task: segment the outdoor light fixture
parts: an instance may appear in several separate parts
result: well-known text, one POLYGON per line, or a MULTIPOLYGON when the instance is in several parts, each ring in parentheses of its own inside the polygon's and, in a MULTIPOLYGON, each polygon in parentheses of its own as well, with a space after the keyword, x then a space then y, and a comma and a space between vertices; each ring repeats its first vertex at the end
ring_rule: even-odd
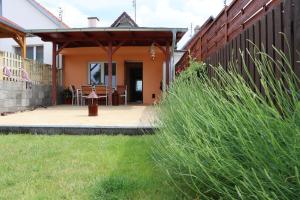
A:
POLYGON ((150 56, 153 62, 155 60, 156 54, 156 48, 154 43, 152 43, 152 45, 150 47, 150 56))

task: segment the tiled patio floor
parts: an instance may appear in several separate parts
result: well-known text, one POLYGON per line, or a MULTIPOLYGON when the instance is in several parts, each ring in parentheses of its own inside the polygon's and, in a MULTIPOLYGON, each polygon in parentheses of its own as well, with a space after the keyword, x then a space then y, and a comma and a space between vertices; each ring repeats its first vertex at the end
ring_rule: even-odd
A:
POLYGON ((133 105, 125 106, 99 106, 98 117, 88 117, 88 110, 87 106, 63 106, 57 106, 45 108, 39 108, 35 110, 16 113, 5 116, 0 116, 0 126, 56 126, 91 127, 107 126, 120 127, 150 127, 154 125, 155 116, 154 107, 152 106, 133 105))

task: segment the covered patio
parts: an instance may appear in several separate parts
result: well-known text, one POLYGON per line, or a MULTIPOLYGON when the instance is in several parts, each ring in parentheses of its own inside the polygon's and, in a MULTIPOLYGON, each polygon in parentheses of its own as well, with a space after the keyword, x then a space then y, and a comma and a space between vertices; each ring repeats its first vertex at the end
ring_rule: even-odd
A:
POLYGON ((131 91, 138 86, 132 84, 132 79, 139 81, 139 85, 142 95, 137 100, 145 105, 150 105, 160 100, 161 92, 165 91, 171 81, 175 76, 175 62, 174 57, 177 43, 188 30, 184 28, 153 28, 139 27, 134 23, 129 23, 125 26, 120 22, 133 22, 125 12, 119 18, 124 20, 114 22, 111 27, 101 28, 97 27, 42 30, 30 30, 26 33, 41 37, 42 41, 53 42, 52 95, 52 104, 57 105, 56 64, 57 61, 56 57, 59 53, 64 56, 63 79, 63 85, 65 88, 74 85, 77 89, 84 85, 96 85, 101 84, 107 86, 107 92, 108 104, 111 105, 113 90, 119 85, 128 87, 129 101, 133 102, 135 98, 131 91), (99 80, 93 82, 92 72, 95 67, 99 68, 99 72, 93 74, 99 74, 99 80), (129 75, 131 69, 138 69, 142 69, 139 71, 135 70, 136 76, 129 75))

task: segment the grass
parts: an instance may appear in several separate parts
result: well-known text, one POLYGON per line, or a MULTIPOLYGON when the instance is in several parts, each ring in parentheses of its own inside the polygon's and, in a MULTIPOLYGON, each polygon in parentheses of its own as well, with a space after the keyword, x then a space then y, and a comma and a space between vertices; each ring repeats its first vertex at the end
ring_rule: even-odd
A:
POLYGON ((21 135, 1 135, 0 140, 0 199, 108 199, 177 199, 176 193, 169 186, 163 173, 158 169, 155 166, 150 155, 150 151, 153 141, 153 136, 128 137, 124 136, 43 136, 21 135))
MULTIPOLYGON (((162 169, 169 172, 170 178, 178 189, 190 199, 250 199, 269 200, 277 199, 286 200, 300 199, 300 123, 299 80, 293 72, 288 59, 282 52, 275 49, 276 53, 282 56, 276 62, 262 52, 257 52, 253 57, 253 61, 256 65, 260 74, 263 94, 254 84, 245 81, 243 77, 236 71, 235 64, 227 73, 221 66, 212 66, 215 75, 211 78, 207 76, 207 66, 202 63, 192 63, 190 67, 178 77, 159 107, 161 127, 156 135, 154 157, 162 169), (280 72, 280 76, 274 74, 274 68, 280 72)), ((242 70, 247 71, 247 65, 242 70)))

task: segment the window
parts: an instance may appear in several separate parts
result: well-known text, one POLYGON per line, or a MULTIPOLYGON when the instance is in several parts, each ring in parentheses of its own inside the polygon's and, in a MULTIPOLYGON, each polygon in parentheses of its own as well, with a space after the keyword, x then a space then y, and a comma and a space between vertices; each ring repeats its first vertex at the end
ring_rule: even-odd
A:
POLYGON ((21 48, 19 47, 15 47, 15 54, 19 55, 20 57, 21 55, 21 48))
MULTIPOLYGON (((39 62, 43 63, 44 57, 44 47, 42 46, 27 46, 26 49, 26 58, 39 61, 39 62)), ((19 47, 15 47, 15 54, 22 56, 21 55, 21 48, 19 47)))
MULTIPOLYGON (((89 63, 89 84, 92 85, 108 85, 108 63, 100 62, 96 62, 94 63, 89 63)), ((115 88, 116 88, 116 63, 113 63, 112 66, 112 87, 115 88)))
POLYGON ((33 60, 34 60, 33 57, 34 59, 33 49, 35 48, 31 47, 26 47, 26 58, 33 60))
POLYGON ((142 80, 137 80, 136 83, 136 92, 142 92, 142 88, 143 88, 142 84, 142 80))
POLYGON ((35 60, 39 61, 39 62, 43 63, 44 57, 44 50, 43 46, 36 46, 36 55, 35 60))

